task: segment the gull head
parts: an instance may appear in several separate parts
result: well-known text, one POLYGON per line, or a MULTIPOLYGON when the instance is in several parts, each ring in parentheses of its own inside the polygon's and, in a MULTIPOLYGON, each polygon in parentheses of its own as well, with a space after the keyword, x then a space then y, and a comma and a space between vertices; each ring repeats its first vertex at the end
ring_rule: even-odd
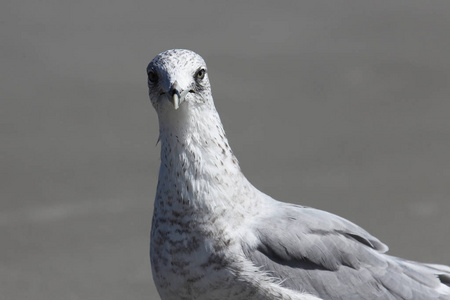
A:
POLYGON ((210 85, 208 77, 206 64, 202 57, 192 51, 183 49, 171 49, 158 54, 149 64, 147 68, 149 94, 152 104, 158 113, 165 111, 176 111, 188 105, 201 105, 206 103, 211 98, 210 85))

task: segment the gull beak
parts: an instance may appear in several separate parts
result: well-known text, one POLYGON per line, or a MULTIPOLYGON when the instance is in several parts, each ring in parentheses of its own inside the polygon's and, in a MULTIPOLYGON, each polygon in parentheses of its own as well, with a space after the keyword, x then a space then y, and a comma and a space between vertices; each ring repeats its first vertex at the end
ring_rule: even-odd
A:
POLYGON ((178 81, 175 81, 172 86, 169 93, 169 100, 173 105, 176 111, 178 109, 181 103, 185 100, 185 96, 191 91, 188 90, 182 91, 177 82, 178 81))

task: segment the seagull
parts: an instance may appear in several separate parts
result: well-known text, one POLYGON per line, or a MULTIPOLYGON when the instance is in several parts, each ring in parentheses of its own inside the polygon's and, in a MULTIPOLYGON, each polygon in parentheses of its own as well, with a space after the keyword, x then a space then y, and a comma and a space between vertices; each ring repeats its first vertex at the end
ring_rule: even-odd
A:
POLYGON ((255 188, 244 176, 229 144, 219 116, 214 105, 206 64, 202 57, 190 50, 172 49, 158 54, 147 67, 150 100, 159 118, 159 139, 161 146, 161 161, 151 229, 150 257, 154 281, 162 300, 217 300, 228 299, 241 300, 384 299, 450 299, 450 266, 425 264, 387 255, 388 247, 359 226, 339 216, 317 209, 277 201, 255 188))

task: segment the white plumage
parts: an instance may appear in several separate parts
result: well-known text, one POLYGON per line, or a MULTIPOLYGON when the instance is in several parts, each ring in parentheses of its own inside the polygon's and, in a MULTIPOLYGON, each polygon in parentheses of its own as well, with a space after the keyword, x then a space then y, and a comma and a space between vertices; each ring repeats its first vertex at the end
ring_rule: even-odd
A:
POLYGON ((162 300, 181 299, 211 300, 228 299, 243 300, 296 299, 450 299, 450 267, 421 264, 386 255, 387 247, 376 238, 351 222, 332 214, 311 208, 279 202, 264 194, 250 184, 240 170, 238 162, 229 145, 218 114, 213 103, 206 64, 200 56, 189 50, 174 49, 163 52, 154 58, 148 67, 150 99, 158 114, 161 146, 161 163, 152 225, 150 254, 154 279, 162 300))

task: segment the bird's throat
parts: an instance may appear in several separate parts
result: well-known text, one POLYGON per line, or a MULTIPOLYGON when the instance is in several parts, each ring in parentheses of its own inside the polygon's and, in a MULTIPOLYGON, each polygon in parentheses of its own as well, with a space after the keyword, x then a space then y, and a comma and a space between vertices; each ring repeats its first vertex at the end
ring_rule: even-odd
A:
POLYGON ((182 130, 163 126, 160 136, 161 146, 161 163, 159 176, 158 193, 162 195, 169 195, 173 198, 177 197, 184 200, 179 202, 185 205, 202 206, 215 206, 215 198, 225 202, 235 185, 237 180, 243 177, 237 160, 230 147, 218 115, 213 113, 210 120, 189 118, 182 130), (211 196, 211 190, 218 194, 211 196))

